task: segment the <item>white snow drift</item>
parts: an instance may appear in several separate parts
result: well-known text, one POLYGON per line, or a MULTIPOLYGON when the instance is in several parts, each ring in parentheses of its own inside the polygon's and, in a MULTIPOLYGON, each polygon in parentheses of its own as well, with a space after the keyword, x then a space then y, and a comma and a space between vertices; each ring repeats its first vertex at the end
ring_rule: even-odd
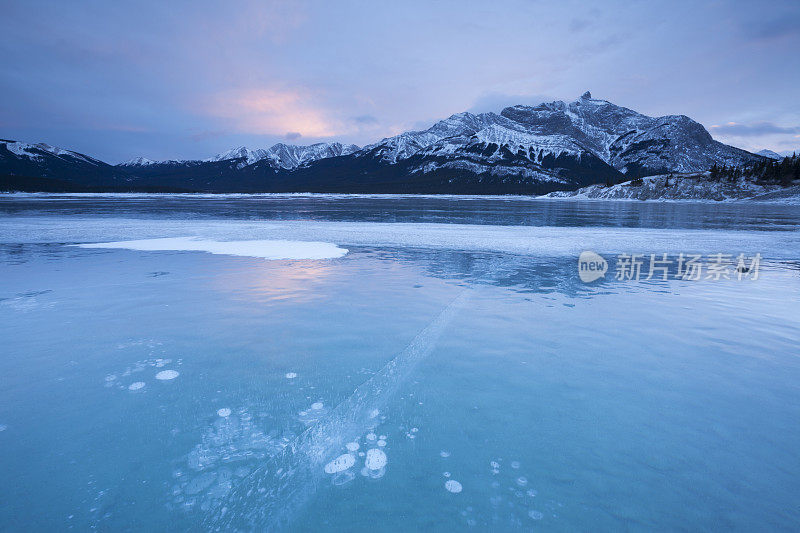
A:
POLYGON ((252 257, 274 260, 314 260, 338 258, 347 254, 348 250, 331 243, 307 241, 272 240, 221 241, 187 237, 162 238, 125 241, 80 244, 74 245, 84 248, 96 248, 125 249, 141 251, 200 251, 215 254, 252 257))

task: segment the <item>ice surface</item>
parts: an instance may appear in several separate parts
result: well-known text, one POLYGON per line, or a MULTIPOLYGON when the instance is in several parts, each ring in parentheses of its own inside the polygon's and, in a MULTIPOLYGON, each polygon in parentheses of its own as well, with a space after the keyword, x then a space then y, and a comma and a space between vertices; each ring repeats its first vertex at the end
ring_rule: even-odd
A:
POLYGON ((189 495, 195 495, 210 487, 216 478, 216 472, 205 472, 192 479, 187 485, 184 490, 185 493, 189 495))
POLYGON ((274 240, 220 241, 189 237, 170 237, 164 238, 98 243, 81 244, 75 245, 83 248, 96 248, 125 249, 141 251, 200 251, 214 254, 253 257, 275 260, 314 260, 338 258, 347 254, 348 250, 326 242, 274 240))
POLYGON ((6 220, 0 228, 0 239, 4 242, 66 242, 111 241, 115 242, 80 245, 93 248, 128 248, 125 240, 138 237, 175 237, 170 239, 156 238, 130 242, 142 249, 176 250, 199 249, 200 243, 209 242, 220 253, 234 253, 263 257, 265 251, 252 241, 231 242, 235 239, 264 239, 288 242, 273 249, 279 255, 288 255, 287 250, 297 251, 296 244, 305 252, 312 241, 326 245, 320 252, 326 257, 340 257, 347 251, 330 243, 336 243, 340 246, 379 246, 502 252, 523 255, 576 255, 588 249, 598 252, 638 252, 644 250, 670 253, 721 250, 752 254, 759 252, 765 257, 777 259, 796 259, 792 251, 800 248, 800 232, 748 231, 744 230, 670 229, 616 227, 611 230, 601 227, 512 226, 458 224, 300 221, 278 221, 262 222, 207 220, 201 221, 167 220, 113 219, 100 220, 71 217, 26 217, 6 220), (198 240, 187 238, 185 234, 200 234, 198 240))

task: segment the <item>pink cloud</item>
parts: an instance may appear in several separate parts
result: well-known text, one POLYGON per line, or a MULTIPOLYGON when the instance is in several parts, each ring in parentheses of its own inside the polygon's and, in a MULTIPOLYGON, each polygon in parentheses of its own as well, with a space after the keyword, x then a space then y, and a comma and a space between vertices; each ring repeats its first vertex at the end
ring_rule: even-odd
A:
POLYGON ((230 91, 218 94, 200 106, 201 113, 222 119, 227 122, 232 130, 241 133, 265 135, 283 135, 289 132, 298 133, 302 136, 311 138, 330 137, 347 133, 341 122, 315 104, 312 97, 304 90, 248 89, 241 91, 230 91))

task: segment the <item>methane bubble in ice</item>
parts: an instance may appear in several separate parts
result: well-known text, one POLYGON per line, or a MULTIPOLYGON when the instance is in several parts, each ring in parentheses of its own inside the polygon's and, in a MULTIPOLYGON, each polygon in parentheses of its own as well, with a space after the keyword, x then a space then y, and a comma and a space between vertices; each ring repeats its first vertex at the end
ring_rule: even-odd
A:
POLYGON ((285 376, 288 379, 293 379, 297 377, 297 374, 293 372, 288 372, 290 373, 286 373, 285 376))
POLYGON ((460 493, 462 490, 462 485, 457 481, 451 479, 445 482, 445 489, 452 493, 460 493))
POLYGON ((377 435, 374 433, 370 433, 366 435, 366 439, 369 441, 374 441, 377 439, 377 435))
POLYGON ((520 463, 517 461, 512 461, 510 464, 511 468, 515 469, 519 469, 520 467, 520 463))
POLYGON ((369 470, 378 470, 383 468, 387 463, 387 455, 381 450, 376 448, 368 450, 366 454, 365 465, 369 470))
POLYGON ((380 447, 385 447, 386 445, 386 441, 382 439, 381 439, 377 441, 377 445, 380 447))
POLYGON ((449 472, 444 472, 443 475, 446 479, 447 478, 451 477, 451 473, 449 472))
POLYGON ((226 418, 230 416, 232 412, 230 408, 222 408, 217 411, 218 416, 224 418, 226 418))
POLYGON ((529 517, 534 520, 541 520, 543 517, 543 513, 539 511, 535 510, 531 510, 528 514, 529 517))
POLYGON ((315 423, 324 417, 328 411, 322 402, 314 402, 309 409, 301 411, 298 413, 300 421, 307 425, 310 425, 315 423))
POLYGON ((527 485, 528 481, 526 477, 520 476, 522 477, 517 478, 516 482, 518 486, 523 487, 527 485))
POLYGON ((346 444, 346 449, 351 452, 353 452, 357 451, 360 447, 359 443, 357 442, 350 442, 346 444))
POLYGON ((355 464, 355 460, 354 456, 348 453, 341 455, 332 461, 325 465, 324 471, 329 474, 335 474, 346 470, 350 468, 355 464))
POLYGON ((450 453, 446 451, 442 450, 440 453, 440 455, 442 458, 446 458, 450 456, 450 453))
POLYGON ((336 474, 332 480, 333 485, 339 486, 343 485, 351 481, 355 478, 355 474, 350 470, 346 470, 336 474))
POLYGON ((176 378, 179 376, 179 372, 172 370, 164 370, 157 373, 155 377, 159 380, 165 381, 166 380, 171 380, 176 378))
POLYGON ((141 389, 147 385, 143 382, 135 382, 131 384, 130 384, 128 388, 129 390, 133 391, 141 389))
POLYGON ((7 429, 7 425, 3 424, 0 424, 0 432, 5 431, 7 429))
POLYGON ((387 463, 387 456, 380 448, 374 448, 367 451, 365 459, 365 465, 361 472, 365 476, 375 479, 382 477, 385 472, 385 467, 387 463))
POLYGON ((377 409, 372 409, 374 410, 370 411, 369 416, 371 418, 376 418, 380 413, 381 412, 377 409))

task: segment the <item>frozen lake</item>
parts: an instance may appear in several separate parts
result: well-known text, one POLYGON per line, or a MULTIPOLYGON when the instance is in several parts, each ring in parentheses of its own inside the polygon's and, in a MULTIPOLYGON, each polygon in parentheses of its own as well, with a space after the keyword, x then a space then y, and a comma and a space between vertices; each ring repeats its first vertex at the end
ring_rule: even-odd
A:
POLYGON ((774 204, 645 203, 461 197, 102 195, 0 195, 0 416, 0 530, 286 530, 292 531, 471 530, 797 530, 800 525, 800 208, 774 204), (673 264, 666 278, 615 279, 620 254, 636 254, 661 256, 700 255, 707 270, 713 254, 761 256, 756 280, 753 267, 714 279, 680 279, 673 264), (578 256, 585 249, 600 253, 610 264, 605 278, 586 284, 578 278, 578 256))

